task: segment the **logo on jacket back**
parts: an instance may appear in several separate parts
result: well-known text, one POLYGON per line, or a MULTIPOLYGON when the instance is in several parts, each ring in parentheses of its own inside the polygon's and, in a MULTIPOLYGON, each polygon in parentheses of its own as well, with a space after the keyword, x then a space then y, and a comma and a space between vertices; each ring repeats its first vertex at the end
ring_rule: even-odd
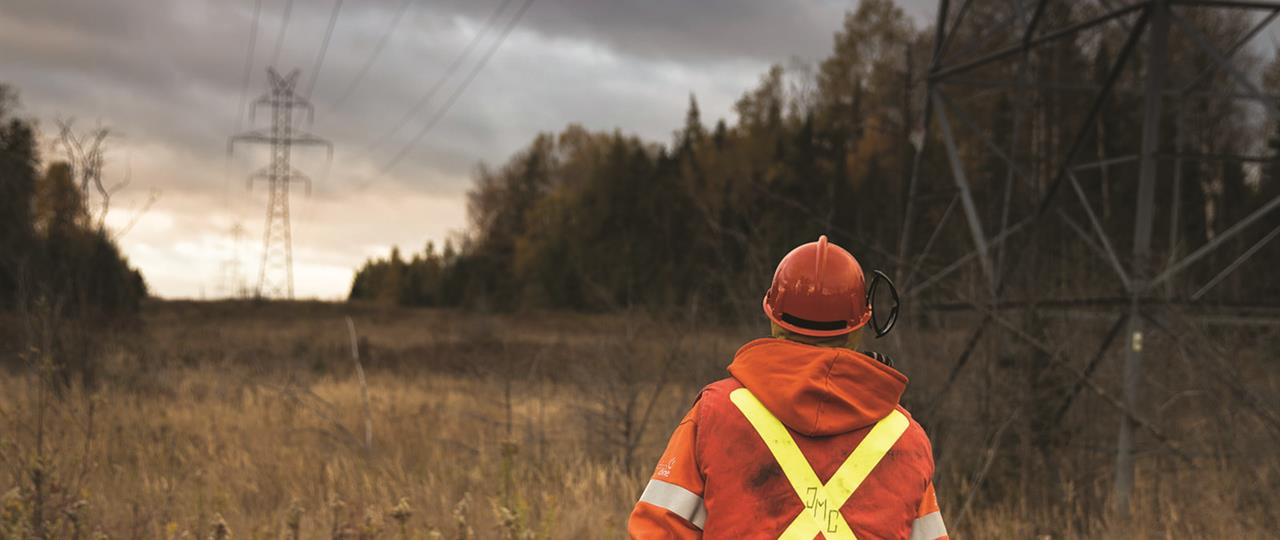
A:
POLYGON ((826 523, 826 532, 834 533, 839 531, 838 522, 835 516, 839 514, 839 509, 832 509, 828 508, 828 501, 823 492, 816 487, 809 487, 806 491, 806 496, 804 500, 806 509, 812 512, 815 521, 822 522, 824 519, 826 523))

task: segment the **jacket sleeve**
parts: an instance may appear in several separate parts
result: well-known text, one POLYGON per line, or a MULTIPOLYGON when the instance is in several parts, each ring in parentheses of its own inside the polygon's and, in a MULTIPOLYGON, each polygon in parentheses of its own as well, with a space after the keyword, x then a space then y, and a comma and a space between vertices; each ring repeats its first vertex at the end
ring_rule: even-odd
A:
POLYGON ((704 481, 697 462, 695 449, 698 403, 695 404, 674 431, 666 449, 644 491, 632 512, 628 524, 628 532, 631 538, 640 540, 661 539, 701 539, 706 515, 703 499, 704 481))
POLYGON ((913 522, 910 540, 950 540, 938 505, 933 484, 929 482, 926 487, 925 492, 917 512, 917 517, 913 522))

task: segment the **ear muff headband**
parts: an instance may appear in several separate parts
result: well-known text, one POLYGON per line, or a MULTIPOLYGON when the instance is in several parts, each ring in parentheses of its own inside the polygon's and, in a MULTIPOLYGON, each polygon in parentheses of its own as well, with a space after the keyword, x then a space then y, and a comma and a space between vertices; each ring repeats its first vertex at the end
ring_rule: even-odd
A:
POLYGON ((871 307, 871 325, 876 334, 876 338, 882 337, 890 332, 894 327, 898 318, 901 304, 899 293, 891 279, 885 274, 878 270, 874 270, 872 280, 867 292, 867 305, 871 307), (888 285, 893 304, 888 317, 882 327, 876 315, 878 311, 873 304, 876 290, 882 281, 888 285))

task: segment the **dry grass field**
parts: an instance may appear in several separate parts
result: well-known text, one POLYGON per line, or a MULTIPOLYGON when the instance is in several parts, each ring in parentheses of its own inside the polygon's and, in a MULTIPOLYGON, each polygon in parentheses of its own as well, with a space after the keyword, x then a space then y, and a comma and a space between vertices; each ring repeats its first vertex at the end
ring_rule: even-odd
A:
MULTIPOLYGON (((0 538, 623 538, 626 518, 666 437, 701 386, 718 378, 736 347, 765 328, 712 328, 637 317, 552 314, 488 315, 356 305, 155 302, 146 306, 143 329, 104 345, 87 389, 77 378, 67 387, 48 375, 59 360, 30 350, 0 378, 0 538), (360 383, 345 317, 354 321, 366 385, 360 383)), ((1277 337, 1275 331, 1240 329, 1190 336, 1177 348, 1151 345, 1150 407, 1143 412, 1170 444, 1145 431, 1139 441, 1139 490, 1128 520, 1107 510, 1118 412, 1087 386, 1060 419, 1055 416, 1098 340, 1097 323, 1043 322, 1045 342, 1073 344, 1061 354, 1071 368, 1053 369, 1057 357, 1018 341, 980 349, 952 388, 941 391, 965 337, 964 323, 920 318, 874 347, 892 353, 912 380, 906 401, 936 440, 941 502, 956 538, 1270 538, 1279 522, 1280 458, 1276 455, 1277 337), (1226 365, 1195 355, 1228 342, 1226 365)), ((1100 389, 1115 388, 1115 357, 1092 373, 1100 389)))

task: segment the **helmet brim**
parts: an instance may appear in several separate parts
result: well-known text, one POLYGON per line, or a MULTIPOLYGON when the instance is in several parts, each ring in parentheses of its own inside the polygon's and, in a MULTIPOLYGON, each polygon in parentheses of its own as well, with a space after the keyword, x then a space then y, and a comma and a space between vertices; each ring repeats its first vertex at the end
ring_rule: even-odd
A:
POLYGON ((762 302, 762 308, 767 317, 774 323, 783 328, 791 332, 802 335, 813 337, 835 337, 848 334, 860 329, 866 325, 871 318, 871 309, 867 310, 861 320, 844 328, 832 330, 818 330, 801 327, 783 320, 780 316, 775 314, 769 305, 767 294, 762 302))

